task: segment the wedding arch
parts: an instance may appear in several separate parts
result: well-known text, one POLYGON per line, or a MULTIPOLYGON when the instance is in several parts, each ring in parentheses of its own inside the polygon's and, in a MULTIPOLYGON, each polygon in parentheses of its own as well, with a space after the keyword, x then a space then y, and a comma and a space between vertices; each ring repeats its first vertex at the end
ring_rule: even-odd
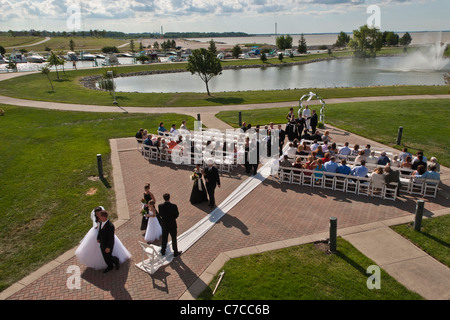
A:
POLYGON ((319 118, 319 123, 324 123, 324 119, 325 117, 324 113, 325 109, 325 103, 321 97, 317 94, 312 92, 309 92, 309 93, 302 96, 299 101, 299 109, 298 113, 301 114, 302 114, 304 106, 303 108, 303 105, 304 101, 308 102, 312 100, 314 98, 318 100, 321 104, 321 106, 319 118))

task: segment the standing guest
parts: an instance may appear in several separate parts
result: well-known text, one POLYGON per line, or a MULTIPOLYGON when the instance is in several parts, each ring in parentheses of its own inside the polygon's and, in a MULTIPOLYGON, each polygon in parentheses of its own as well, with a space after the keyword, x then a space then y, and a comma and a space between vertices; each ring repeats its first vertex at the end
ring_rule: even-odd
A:
POLYGON ((191 193, 190 200, 191 204, 194 204, 201 203, 208 200, 207 196, 207 192, 205 186, 203 182, 203 171, 200 167, 200 164, 196 164, 196 166, 191 176, 191 180, 193 181, 193 185, 191 193))
POLYGON ((288 114, 286 115, 286 119, 289 121, 291 121, 291 118, 294 114, 294 118, 295 116, 292 106, 289 110, 288 114))
POLYGON ((118 270, 120 262, 119 258, 113 255, 114 246, 115 240, 115 228, 113 224, 109 221, 108 217, 108 213, 103 209, 99 214, 99 219, 101 223, 99 229, 97 240, 100 245, 100 249, 106 264, 107 264, 107 268, 102 273, 106 273, 113 269, 114 265, 118 270))
POLYGON ((312 110, 312 113, 310 121, 311 131, 312 133, 316 132, 316 130, 318 123, 318 115, 317 115, 315 110, 312 110))
POLYGON ((247 126, 246 122, 242 122, 241 130, 245 133, 247 130, 247 126))
POLYGON ((306 125, 305 120, 304 118, 298 118, 296 121, 297 136, 299 139, 302 135, 304 129, 306 125))
POLYGON ((215 200, 215 190, 216 186, 220 188, 221 186, 220 182, 220 178, 218 170, 214 165, 213 167, 214 161, 210 157, 207 161, 207 163, 208 167, 204 170, 204 176, 206 183, 206 187, 209 198, 209 203, 208 205, 212 208, 216 207, 215 200))
POLYGON ((282 125, 280 124, 278 125, 279 137, 279 152, 280 156, 283 152, 282 152, 285 140, 286 134, 285 130, 282 129, 282 125))
POLYGON ((305 105, 305 109, 303 110, 301 115, 300 116, 300 111, 299 109, 299 113, 298 117, 300 118, 301 117, 305 119, 306 127, 309 131, 311 128, 310 122, 311 118, 311 110, 310 110, 308 105, 305 105))
MULTIPOLYGON (((142 203, 144 204, 143 209, 143 211, 146 211, 146 207, 151 200, 156 201, 156 200, 153 194, 150 190, 150 183, 148 183, 144 186, 144 190, 142 203)), ((143 213, 140 230, 146 230, 148 222, 148 218, 145 214, 145 212, 143 212, 143 213)))
POLYGON ((158 131, 157 129, 159 135, 164 135, 167 130, 164 126, 164 123, 162 122, 160 122, 158 129, 158 131))
POLYGON ((168 239, 169 233, 172 240, 172 247, 175 258, 180 255, 182 251, 178 251, 177 240, 177 225, 176 220, 179 216, 179 213, 177 205, 170 203, 170 194, 166 193, 163 196, 165 202, 158 206, 160 218, 162 223, 161 225, 162 229, 162 238, 161 255, 165 255, 167 246, 168 239))

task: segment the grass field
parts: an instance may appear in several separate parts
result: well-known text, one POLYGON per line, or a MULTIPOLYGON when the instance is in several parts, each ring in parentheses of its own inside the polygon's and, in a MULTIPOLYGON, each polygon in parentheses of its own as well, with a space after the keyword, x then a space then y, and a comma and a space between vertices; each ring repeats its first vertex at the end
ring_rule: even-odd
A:
POLYGON ((169 114, 151 115, 110 113, 106 114, 54 111, 1 105, 7 114, 0 117, 0 134, 2 140, 0 150, 0 291, 62 253, 78 244, 91 225, 90 211, 100 204, 115 215, 115 198, 112 186, 109 139, 134 136, 140 127, 155 131, 160 121, 179 123, 187 117, 189 127, 193 128, 193 119, 183 115, 169 114), (105 184, 98 180, 97 161, 96 156, 99 152, 102 156, 106 179, 105 184), (97 191, 90 196, 87 191, 97 191))
MULTIPOLYGON (((342 104, 326 105, 325 116, 325 122, 343 129, 399 149, 406 146, 412 153, 422 149, 427 157, 435 156, 439 162, 446 166, 450 166, 450 160, 448 156, 450 152, 450 142, 446 137, 450 136, 450 99, 439 99, 437 100, 413 100, 391 101, 349 103, 342 104), (403 127, 401 146, 395 146, 399 126, 403 127)), ((253 125, 264 125, 272 121, 276 123, 285 123, 289 108, 273 108, 269 109, 249 110, 242 111, 242 120, 253 125)), ((234 127, 238 127, 238 111, 223 111, 216 116, 234 127)), ((293 106, 297 110, 299 106, 293 106)))
POLYGON ((29 36, 12 37, 10 36, 0 36, 0 46, 4 47, 7 53, 10 53, 12 49, 7 49, 7 47, 13 47, 17 49, 21 49, 21 46, 28 45, 35 43, 36 43, 45 39, 45 37, 29 36))
POLYGON ((390 227, 403 236, 440 262, 450 267, 450 215, 444 215, 446 216, 434 217, 429 219, 425 219, 422 221, 420 233, 414 230, 413 224, 406 224, 390 227))
POLYGON ((198 300, 413 300, 422 299, 419 295, 408 290, 381 269, 381 289, 367 289, 367 282, 369 275, 366 271, 368 267, 375 264, 342 238, 338 238, 336 254, 329 254, 319 248, 314 244, 307 244, 274 251, 231 259, 223 267, 225 274, 214 296, 212 294, 218 280, 217 275, 200 295, 198 300))

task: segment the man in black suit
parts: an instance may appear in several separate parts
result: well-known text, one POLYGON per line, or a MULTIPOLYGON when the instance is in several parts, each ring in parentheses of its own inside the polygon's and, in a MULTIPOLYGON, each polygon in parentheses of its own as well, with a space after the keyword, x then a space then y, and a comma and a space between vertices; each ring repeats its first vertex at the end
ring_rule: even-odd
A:
POLYGON ((178 251, 177 242, 177 225, 176 220, 179 215, 177 205, 170 203, 170 194, 166 193, 163 196, 165 202, 158 206, 159 215, 161 220, 162 234, 162 239, 161 254, 165 255, 168 239, 168 235, 170 234, 172 241, 172 247, 174 254, 174 258, 180 255, 182 251, 178 251))
POLYGON ((215 190, 216 186, 221 187, 220 180, 220 178, 218 170, 214 165, 213 167, 214 162, 212 159, 208 159, 207 163, 208 165, 204 172, 204 175, 206 183, 206 188, 208 193, 209 199, 209 206, 212 208, 216 207, 215 206, 215 190))
POLYGON ((279 155, 281 156, 283 153, 283 148, 285 140, 286 134, 285 130, 282 129, 282 125, 278 125, 279 135, 279 155))
POLYGON ((318 117, 315 110, 312 110, 312 113, 310 121, 311 131, 313 135, 316 131, 316 130, 318 123, 318 117))
POLYGON ((104 259, 108 267, 102 273, 106 273, 113 269, 114 264, 117 270, 119 267, 119 259, 112 254, 114 247, 114 236, 115 228, 113 224, 109 221, 108 217, 108 213, 104 210, 102 210, 99 215, 99 219, 101 223, 99 229, 98 233, 97 240, 100 244, 100 248, 104 259))

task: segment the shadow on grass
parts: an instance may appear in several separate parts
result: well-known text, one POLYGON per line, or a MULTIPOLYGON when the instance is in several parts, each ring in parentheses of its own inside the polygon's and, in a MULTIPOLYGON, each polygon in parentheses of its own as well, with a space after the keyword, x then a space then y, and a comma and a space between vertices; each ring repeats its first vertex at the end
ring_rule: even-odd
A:
POLYGON ((243 98, 229 97, 213 97, 206 99, 206 100, 214 103, 226 105, 241 104, 245 101, 244 100, 243 98))

